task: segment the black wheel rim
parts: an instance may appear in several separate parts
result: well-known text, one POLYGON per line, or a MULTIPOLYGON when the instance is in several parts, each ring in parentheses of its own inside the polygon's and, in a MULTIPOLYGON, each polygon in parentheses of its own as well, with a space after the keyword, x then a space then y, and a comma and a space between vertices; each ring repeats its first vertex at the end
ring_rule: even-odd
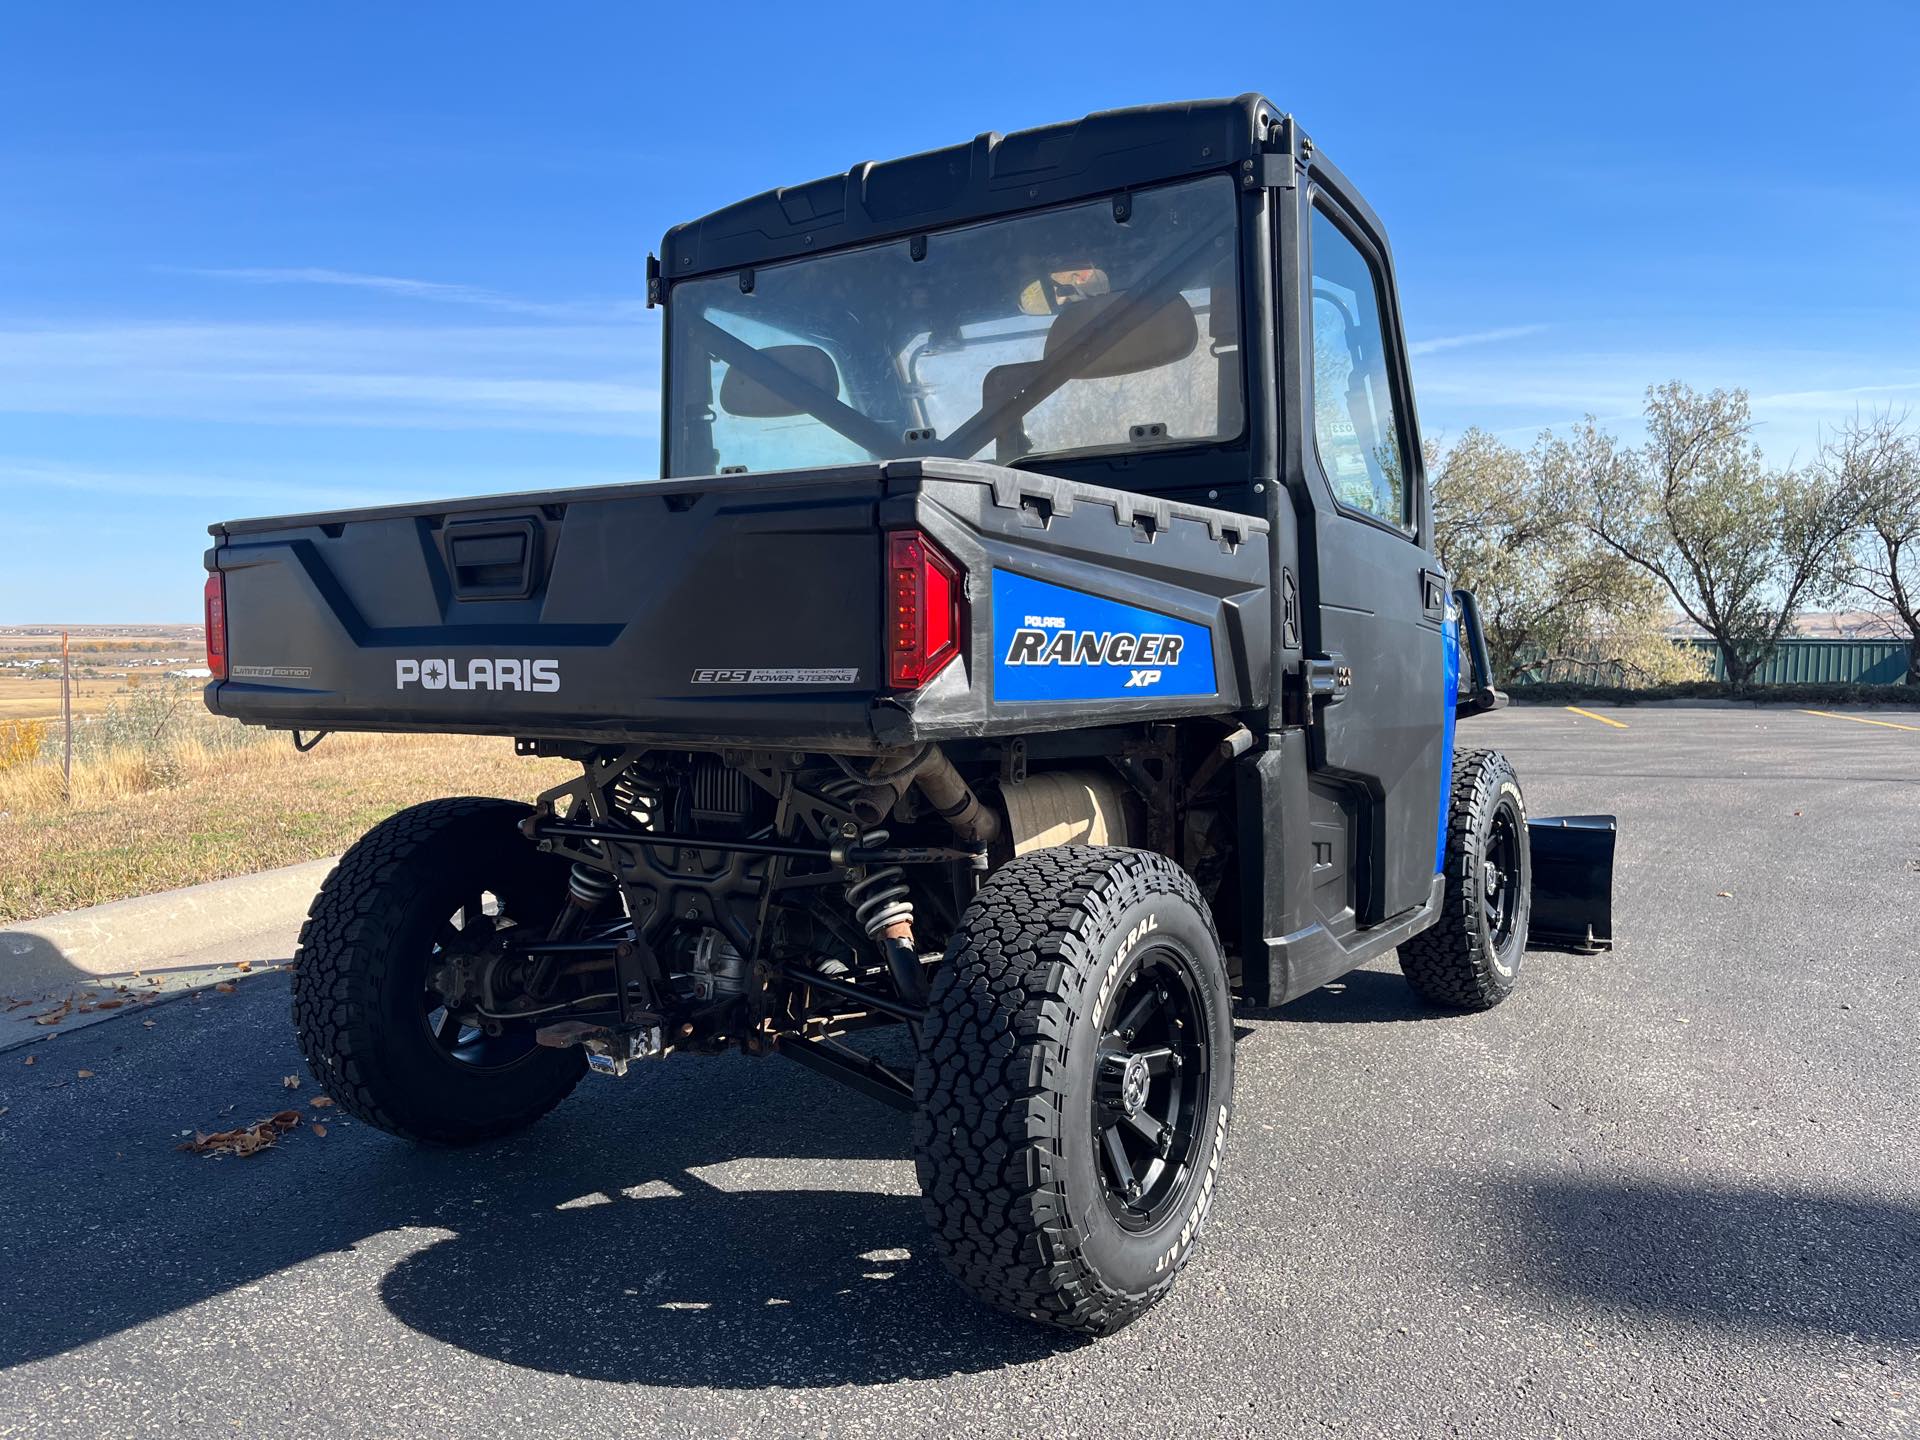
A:
POLYGON ((1503 951, 1514 934, 1520 910, 1519 875, 1520 846, 1518 821, 1511 804, 1503 802, 1496 808, 1483 861, 1481 883, 1483 912, 1489 941, 1496 952, 1503 951))
POLYGON ((475 892, 466 897, 437 930, 426 969, 428 975, 421 995, 421 1019, 434 1049, 449 1063, 470 1070, 499 1070, 519 1062, 535 1049, 537 1042, 526 1022, 499 1022, 491 1034, 476 1006, 469 1004, 455 1011, 435 986, 433 978, 447 952, 472 953, 484 947, 497 930, 512 924, 503 900, 489 892, 475 892))
POLYGON ((1110 1214, 1124 1229, 1150 1230, 1180 1210, 1194 1179, 1210 1085, 1212 1053, 1199 981, 1187 956, 1164 944, 1139 952, 1116 983, 1103 1017, 1096 1064, 1092 1123, 1094 1148, 1110 1214))

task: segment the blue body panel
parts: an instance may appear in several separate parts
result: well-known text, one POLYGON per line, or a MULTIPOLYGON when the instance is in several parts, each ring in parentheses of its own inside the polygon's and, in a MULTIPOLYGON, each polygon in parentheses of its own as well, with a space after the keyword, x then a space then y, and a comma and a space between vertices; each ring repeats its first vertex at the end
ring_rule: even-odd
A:
POLYGON ((1457 707, 1460 675, 1459 626, 1458 609, 1449 596, 1441 633, 1444 673, 1444 714, 1442 720, 1442 749, 1434 864, 1436 874, 1444 868, 1448 815, 1450 805, 1457 707))
POLYGON ((1004 703, 1212 696, 1218 692, 1210 628, 1150 610, 995 568, 992 573, 995 701, 1004 703))

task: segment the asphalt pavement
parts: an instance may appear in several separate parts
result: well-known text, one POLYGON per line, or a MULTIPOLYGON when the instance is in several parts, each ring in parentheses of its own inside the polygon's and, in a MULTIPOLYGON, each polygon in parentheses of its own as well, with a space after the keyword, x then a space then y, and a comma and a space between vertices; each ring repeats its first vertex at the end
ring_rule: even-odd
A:
POLYGON ((460 1152, 417 1150, 317 1108, 287 1024, 286 975, 276 972, 0 1052, 0 1436, 852 1435, 1711 1436, 1920 1435, 1920 714, 1872 710, 1877 724, 1776 708, 1516 709, 1469 722, 1461 738, 1508 750, 1535 814, 1615 810, 1621 818, 1615 952, 1596 958, 1531 953, 1516 997, 1483 1017, 1440 1016, 1416 1003, 1387 960, 1278 1012, 1241 1015, 1236 1126, 1208 1240, 1168 1302, 1114 1339, 1086 1344, 986 1312, 953 1286, 930 1253, 915 1195, 906 1119, 781 1060, 691 1059, 586 1083, 551 1118, 512 1141, 460 1152), (182 1132, 246 1122, 293 1105, 309 1120, 262 1157, 214 1160, 178 1152, 182 1132))

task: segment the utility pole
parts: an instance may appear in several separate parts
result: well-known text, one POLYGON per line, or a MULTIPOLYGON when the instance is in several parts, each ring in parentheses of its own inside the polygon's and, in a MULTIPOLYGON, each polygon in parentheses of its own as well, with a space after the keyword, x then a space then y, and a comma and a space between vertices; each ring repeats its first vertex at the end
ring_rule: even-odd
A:
POLYGON ((71 804, 71 776, 73 752, 73 723, 72 706, 70 640, 69 633, 63 630, 62 639, 62 688, 61 692, 64 739, 63 770, 63 799, 66 803, 71 804))

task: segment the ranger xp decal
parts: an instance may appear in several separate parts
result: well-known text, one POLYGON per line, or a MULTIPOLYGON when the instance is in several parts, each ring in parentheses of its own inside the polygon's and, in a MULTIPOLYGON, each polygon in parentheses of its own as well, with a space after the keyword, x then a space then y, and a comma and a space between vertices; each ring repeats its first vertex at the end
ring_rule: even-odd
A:
POLYGON ((1134 606, 996 569, 991 576, 995 642, 994 691, 998 702, 1129 699, 1138 696, 1205 696, 1217 693, 1211 636, 1207 627, 1134 606))

